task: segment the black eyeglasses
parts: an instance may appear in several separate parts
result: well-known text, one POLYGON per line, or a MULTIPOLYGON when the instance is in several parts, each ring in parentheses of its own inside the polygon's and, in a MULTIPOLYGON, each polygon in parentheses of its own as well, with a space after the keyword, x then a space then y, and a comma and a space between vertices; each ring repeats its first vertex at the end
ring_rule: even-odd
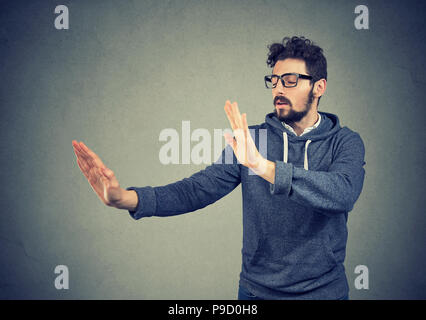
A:
POLYGON ((280 76, 278 75, 268 75, 264 77, 265 83, 265 85, 267 89, 271 89, 276 87, 279 79, 281 79, 281 80, 283 87, 289 88, 292 87, 296 87, 298 83, 299 78, 301 79, 305 79, 312 80, 313 78, 312 76, 295 73, 286 73, 280 76))

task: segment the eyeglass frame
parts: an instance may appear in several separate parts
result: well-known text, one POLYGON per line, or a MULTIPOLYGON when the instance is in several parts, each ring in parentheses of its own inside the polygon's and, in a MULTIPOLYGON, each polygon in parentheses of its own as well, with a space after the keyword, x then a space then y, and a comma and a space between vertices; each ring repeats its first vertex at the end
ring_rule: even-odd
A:
POLYGON ((313 80, 313 78, 312 76, 296 73, 284 73, 286 74, 278 75, 273 74, 264 76, 265 86, 267 89, 272 89, 276 88, 278 81, 277 82, 275 85, 275 87, 272 83, 272 81, 270 81, 272 85, 274 87, 270 88, 267 85, 267 77, 271 77, 273 76, 278 77, 279 81, 280 79, 283 86, 283 87, 290 88, 296 87, 298 84, 299 77, 301 79, 313 80), (291 86, 286 86, 283 77, 289 75, 296 75, 297 77, 295 85, 291 86))

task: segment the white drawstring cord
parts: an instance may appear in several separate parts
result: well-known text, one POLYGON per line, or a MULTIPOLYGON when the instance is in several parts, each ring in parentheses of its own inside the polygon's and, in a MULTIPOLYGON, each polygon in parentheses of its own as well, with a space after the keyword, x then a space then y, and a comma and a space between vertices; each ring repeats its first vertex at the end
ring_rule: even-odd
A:
MULTIPOLYGON (((287 163, 288 161, 288 137, 286 132, 283 132, 284 147, 283 154, 283 159, 284 163, 287 163)), ((308 170, 308 152, 307 154, 308 149, 308 145, 312 142, 311 140, 307 140, 305 146, 304 165, 304 169, 307 170, 308 170)))
POLYGON ((304 169, 307 170, 308 170, 308 155, 307 150, 308 152, 308 146, 311 142, 311 140, 307 140, 305 146, 305 150, 304 165, 304 169))
POLYGON ((283 159, 284 163, 287 163, 288 161, 288 140, 287 133, 285 132, 283 132, 284 146, 284 150, 283 159))

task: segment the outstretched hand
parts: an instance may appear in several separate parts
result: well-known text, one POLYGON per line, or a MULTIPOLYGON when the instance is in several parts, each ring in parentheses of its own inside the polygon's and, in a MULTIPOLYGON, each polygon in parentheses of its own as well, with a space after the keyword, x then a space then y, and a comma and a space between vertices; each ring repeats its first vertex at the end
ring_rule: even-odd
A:
POLYGON ((77 159, 77 163, 80 169, 88 181, 92 188, 104 204, 110 206, 114 206, 123 198, 123 191, 118 182, 112 170, 108 169, 97 155, 82 142, 79 143, 73 139, 72 143, 77 159))

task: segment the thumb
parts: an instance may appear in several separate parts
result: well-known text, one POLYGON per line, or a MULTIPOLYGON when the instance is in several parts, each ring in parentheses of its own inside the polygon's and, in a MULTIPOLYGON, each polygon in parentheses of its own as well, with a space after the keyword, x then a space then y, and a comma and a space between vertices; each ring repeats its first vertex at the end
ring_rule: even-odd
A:
POLYGON ((227 133, 224 133, 224 136, 225 140, 229 145, 233 146, 234 140, 234 139, 231 134, 227 133))
POLYGON ((107 168, 103 168, 102 171, 105 176, 109 179, 111 179, 114 175, 113 171, 107 168))

